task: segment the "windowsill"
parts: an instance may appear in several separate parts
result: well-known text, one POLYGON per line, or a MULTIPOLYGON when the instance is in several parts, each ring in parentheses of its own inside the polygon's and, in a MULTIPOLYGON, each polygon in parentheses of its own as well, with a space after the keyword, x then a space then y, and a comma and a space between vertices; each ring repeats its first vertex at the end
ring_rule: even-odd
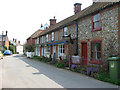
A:
POLYGON ((101 29, 101 27, 97 28, 91 30, 93 31, 100 31, 101 29))
POLYGON ((90 60, 89 63, 92 64, 102 64, 102 62, 98 60, 90 60))

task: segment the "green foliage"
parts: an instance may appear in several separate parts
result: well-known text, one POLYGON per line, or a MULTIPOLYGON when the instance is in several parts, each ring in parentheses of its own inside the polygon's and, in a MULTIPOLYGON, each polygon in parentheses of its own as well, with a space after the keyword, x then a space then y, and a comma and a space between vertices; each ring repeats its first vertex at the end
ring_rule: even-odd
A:
POLYGON ((34 45, 28 45, 30 46, 26 46, 25 49, 29 52, 34 52, 34 45))
POLYGON ((12 45, 9 45, 9 50, 13 52, 14 55, 16 52, 16 47, 12 45))
POLYGON ((3 44, 4 50, 7 50, 7 47, 4 45, 3 44))
POLYGON ((46 57, 34 56, 33 59, 45 62, 48 62, 50 59, 46 57))
POLYGON ((66 59, 64 59, 64 61, 65 67, 69 67, 69 61, 66 59))
POLYGON ((10 41, 9 43, 9 50, 12 51, 13 54, 16 54, 16 46, 14 46, 10 41))
POLYGON ((105 82, 109 82, 115 84, 120 85, 120 78, 118 81, 114 80, 111 79, 109 73, 103 72, 99 72, 97 75, 97 79, 105 82))
POLYGON ((60 68, 64 68, 65 64, 64 66, 64 62, 58 62, 56 65, 56 67, 60 68))

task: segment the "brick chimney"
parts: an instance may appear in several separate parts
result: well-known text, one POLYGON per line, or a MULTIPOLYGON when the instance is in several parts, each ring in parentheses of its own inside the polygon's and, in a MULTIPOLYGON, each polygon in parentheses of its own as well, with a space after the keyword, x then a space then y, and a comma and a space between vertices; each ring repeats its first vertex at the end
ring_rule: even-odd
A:
POLYGON ((15 39, 15 42, 17 42, 17 39, 15 39))
POLYGON ((13 42, 15 40, 13 37, 13 42))
POLYGON ((50 19, 50 26, 55 25, 56 24, 56 20, 54 15, 54 19, 50 19))
POLYGON ((79 3, 75 3, 74 6, 74 14, 75 14, 81 11, 81 5, 83 4, 79 3))
POLYGON ((20 44, 20 41, 17 42, 20 44))

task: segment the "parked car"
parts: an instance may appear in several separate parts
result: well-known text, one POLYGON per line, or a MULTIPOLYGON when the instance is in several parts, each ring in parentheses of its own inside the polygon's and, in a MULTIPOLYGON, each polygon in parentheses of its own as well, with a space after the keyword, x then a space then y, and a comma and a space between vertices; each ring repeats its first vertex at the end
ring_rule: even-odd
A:
POLYGON ((5 50, 4 53, 4 55, 11 55, 11 51, 9 50, 5 50))
POLYGON ((3 55, 1 51, 0 52, 0 59, 3 59, 3 55))

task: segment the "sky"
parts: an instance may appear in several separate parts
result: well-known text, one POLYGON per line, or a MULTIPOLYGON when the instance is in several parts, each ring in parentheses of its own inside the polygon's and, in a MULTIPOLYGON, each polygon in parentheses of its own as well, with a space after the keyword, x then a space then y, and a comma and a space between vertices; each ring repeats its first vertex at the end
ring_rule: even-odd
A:
POLYGON ((4 31, 4 35, 6 30, 8 31, 8 36, 9 40, 13 40, 13 38, 17 39, 17 41, 19 41, 23 44, 25 43, 27 38, 40 28, 41 24, 43 24, 43 25, 47 23, 49 26, 49 19, 53 19, 54 15, 56 17, 57 21, 58 22, 59 22, 72 15, 74 15, 74 4, 77 3, 82 3, 82 7, 81 5, 82 10, 87 7, 91 5, 92 4, 92 0, 0 0, 0 36, 2 33, 2 31, 4 31))

